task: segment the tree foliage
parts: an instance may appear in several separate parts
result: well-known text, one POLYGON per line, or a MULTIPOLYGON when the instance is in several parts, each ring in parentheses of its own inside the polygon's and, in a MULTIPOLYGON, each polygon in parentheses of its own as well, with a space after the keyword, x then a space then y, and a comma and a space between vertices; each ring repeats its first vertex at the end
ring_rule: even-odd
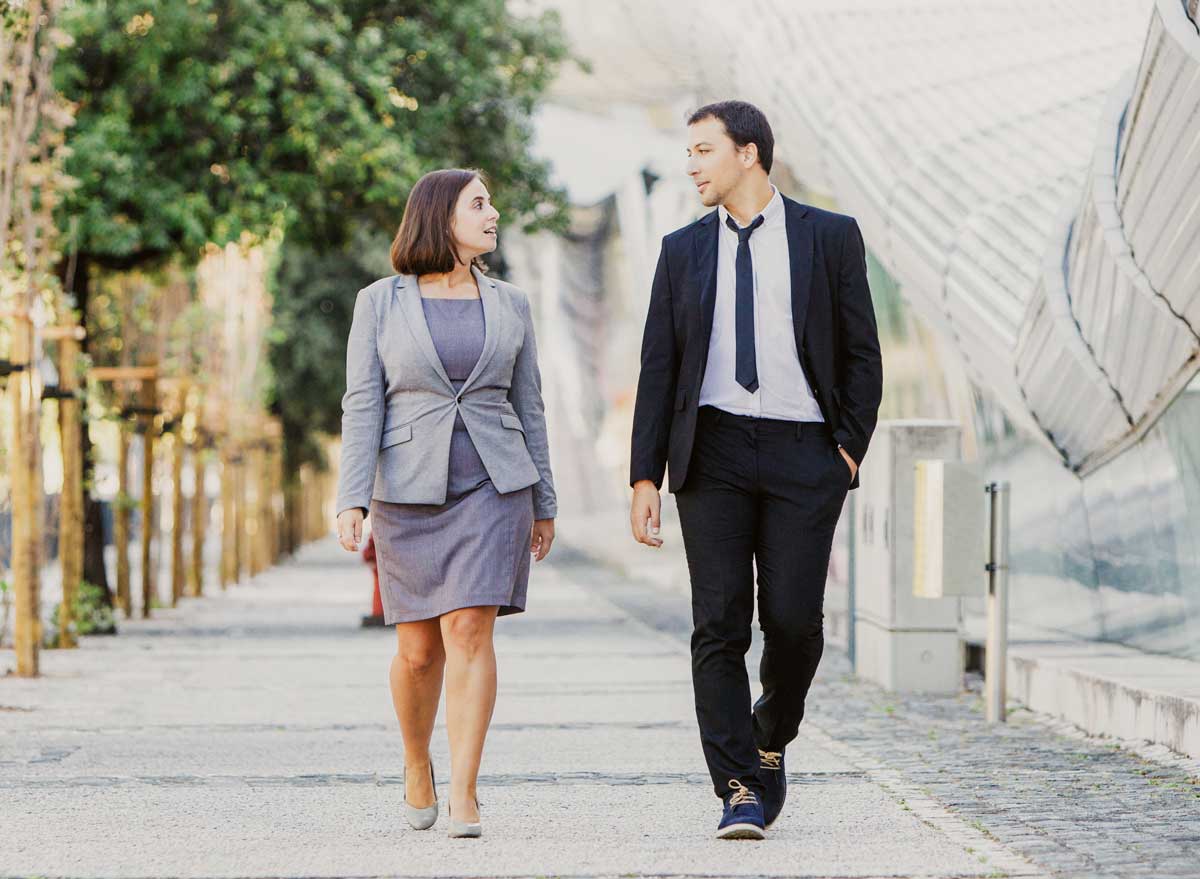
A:
POLYGON ((356 87, 370 106, 372 135, 389 144, 390 175, 365 175, 357 158, 347 185, 366 201, 358 221, 345 237, 288 234, 281 251, 276 279, 274 339, 271 356, 275 379, 273 407, 284 420, 289 470, 306 461, 320 461, 317 432, 336 433, 340 426, 340 398, 344 388, 345 344, 357 289, 391 271, 387 259, 388 243, 398 224, 409 189, 421 174, 439 167, 479 167, 488 174, 496 204, 508 223, 523 217, 529 226, 561 226, 563 197, 548 187, 546 167, 530 157, 530 115, 564 53, 561 35, 552 19, 522 20, 509 16, 500 0, 414 3, 361 1, 341 4, 355 31, 356 87))
POLYGON ((554 223, 562 198, 548 186, 546 168, 529 157, 529 115, 565 52, 561 35, 553 18, 519 19, 507 13, 503 0, 428 0, 396 2, 305 0, 93 0, 69 6, 63 21, 76 42, 56 67, 59 89, 78 105, 67 171, 81 182, 62 207, 64 218, 76 218, 74 246, 101 267, 122 268, 178 257, 193 261, 206 243, 236 240, 245 230, 261 236, 283 227, 287 241, 317 250, 344 247, 359 224, 392 226, 414 180, 427 170, 449 164, 478 165, 494 176, 502 211, 554 223))
MULTIPOLYGON (((509 219, 553 227, 563 223, 563 196, 549 185, 547 168, 529 155, 531 110, 567 53, 555 17, 515 18, 500 0, 78 0, 63 12, 62 25, 73 41, 55 66, 55 85, 76 109, 65 170, 77 183, 56 208, 56 224, 65 234, 61 271, 85 316, 92 272, 195 265, 206 245, 246 239, 283 240, 275 293, 277 329, 270 357, 276 380, 273 405, 284 417, 288 461, 313 460, 312 431, 333 428, 329 413, 337 410, 349 313, 346 301, 373 270, 360 245, 391 233, 414 180, 429 169, 450 165, 478 165, 493 179, 497 204, 509 219)), ((98 507, 88 499, 85 574, 95 582, 105 584, 98 507)), ((85 471, 93 465, 84 431, 85 471)))

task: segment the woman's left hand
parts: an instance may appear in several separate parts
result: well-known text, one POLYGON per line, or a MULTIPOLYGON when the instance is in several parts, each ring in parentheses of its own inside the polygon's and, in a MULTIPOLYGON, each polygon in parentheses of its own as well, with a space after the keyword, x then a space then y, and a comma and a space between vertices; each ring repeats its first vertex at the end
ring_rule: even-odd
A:
POLYGON ((535 556, 535 561, 541 561, 549 552, 554 539, 554 518, 535 520, 532 529, 530 550, 535 556))

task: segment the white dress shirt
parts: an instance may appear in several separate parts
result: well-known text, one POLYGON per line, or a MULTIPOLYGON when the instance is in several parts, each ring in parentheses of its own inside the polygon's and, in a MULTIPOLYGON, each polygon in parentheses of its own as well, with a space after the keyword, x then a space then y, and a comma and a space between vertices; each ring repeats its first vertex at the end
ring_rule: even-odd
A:
POLYGON ((765 221, 751 234, 749 241, 753 270, 755 349, 759 387, 751 394, 736 381, 736 334, 735 327, 737 234, 727 226, 728 211, 722 206, 718 208, 719 233, 716 296, 707 364, 698 402, 736 414, 797 421, 823 421, 822 414, 804 374, 797 352, 792 315, 790 266, 784 203, 779 191, 772 184, 773 196, 761 213, 765 221))

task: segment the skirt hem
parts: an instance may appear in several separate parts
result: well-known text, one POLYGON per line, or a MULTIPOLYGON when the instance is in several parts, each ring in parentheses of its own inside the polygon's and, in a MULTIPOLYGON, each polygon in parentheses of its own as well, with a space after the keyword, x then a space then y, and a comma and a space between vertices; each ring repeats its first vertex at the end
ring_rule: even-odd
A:
POLYGON ((495 606, 500 607, 496 616, 505 616, 524 612, 524 606, 500 601, 490 601, 486 599, 474 599, 468 602, 458 604, 436 612, 422 611, 398 614, 390 616, 385 613, 384 625, 393 625, 398 623, 413 622, 435 619, 447 613, 468 607, 478 607, 495 606))

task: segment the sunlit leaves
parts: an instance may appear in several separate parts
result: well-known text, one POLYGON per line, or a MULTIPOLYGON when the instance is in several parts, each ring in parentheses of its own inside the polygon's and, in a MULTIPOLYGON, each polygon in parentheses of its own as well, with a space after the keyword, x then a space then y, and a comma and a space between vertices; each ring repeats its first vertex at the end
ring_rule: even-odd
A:
POLYGON ((561 195, 548 187, 546 169, 528 158, 530 112, 565 51, 555 21, 514 19, 499 0, 443 0, 432 2, 337 2, 326 0, 159 0, 149 13, 143 0, 73 3, 63 21, 77 43, 62 55, 56 72, 61 89, 81 107, 69 141, 74 150, 67 169, 82 182, 61 211, 78 219, 78 245, 100 261, 124 266, 198 252, 207 240, 258 232, 283 217, 291 235, 320 246, 343 242, 353 222, 394 226, 411 183, 428 168, 450 165, 481 166, 494 177, 497 203, 507 217, 560 219, 561 195))

